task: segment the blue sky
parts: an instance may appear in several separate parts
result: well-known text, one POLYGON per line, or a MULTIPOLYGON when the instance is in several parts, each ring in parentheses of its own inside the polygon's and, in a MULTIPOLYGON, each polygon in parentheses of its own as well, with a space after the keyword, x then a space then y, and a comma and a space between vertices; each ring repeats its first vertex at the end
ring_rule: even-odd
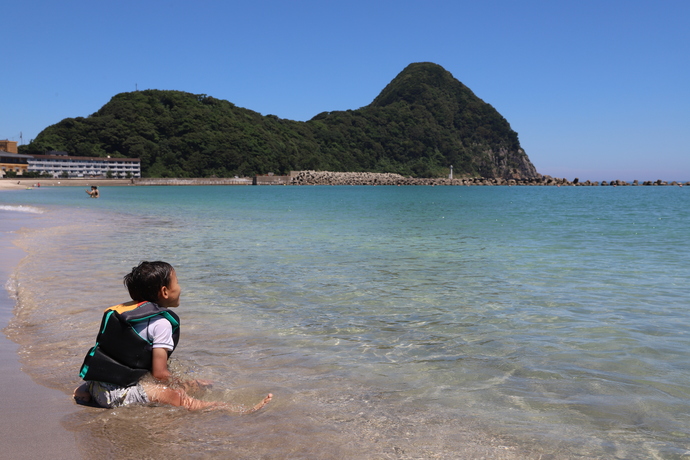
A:
POLYGON ((411 62, 429 61, 441 65, 507 118, 538 172, 552 176, 596 180, 690 180, 690 0, 540 0, 422 1, 394 0, 302 1, 162 0, 105 2, 97 0, 26 0, 2 3, 2 70, 0 74, 0 138, 28 142, 46 127, 68 117, 89 116, 118 93, 146 89, 166 89, 207 94, 262 113, 304 122, 322 111, 355 109, 369 104, 388 83, 411 62))

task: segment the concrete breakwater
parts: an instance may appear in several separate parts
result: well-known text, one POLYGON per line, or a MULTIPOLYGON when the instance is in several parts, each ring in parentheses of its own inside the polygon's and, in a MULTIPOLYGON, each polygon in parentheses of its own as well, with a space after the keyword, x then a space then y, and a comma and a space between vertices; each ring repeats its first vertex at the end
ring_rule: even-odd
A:
POLYGON ((637 181, 629 182, 617 180, 599 182, 572 180, 543 176, 537 179, 521 180, 497 178, 413 178, 391 173, 344 172, 308 171, 293 171, 287 176, 278 176, 272 175, 251 177, 221 178, 151 178, 117 179, 92 178, 86 179, 47 179, 43 178, 25 179, 18 178, 10 179, 0 179, 0 185, 4 188, 23 188, 35 186, 78 186, 87 187, 92 185, 101 186, 173 186, 196 185, 364 185, 379 185, 484 186, 672 186, 690 186, 690 182, 668 182, 660 180, 643 182, 637 181))
POLYGON ((12 179, 0 179, 0 185, 14 186, 23 188, 30 187, 78 186, 80 187, 99 186, 170 186, 193 185, 252 185, 252 178, 142 178, 120 179, 92 178, 73 178, 63 179, 29 178, 25 179, 20 176, 12 179))
MULTIPOLYGON (((640 182, 636 180, 630 183, 619 180, 596 182, 588 181, 581 182, 577 178, 572 181, 564 178, 554 178, 550 176, 543 176, 539 178, 531 179, 475 178, 414 178, 392 173, 346 172, 306 171, 300 171, 291 173, 290 179, 287 183, 291 185, 442 185, 469 186, 473 185, 486 186, 615 186, 651 186, 684 185, 675 181, 670 183, 661 180, 640 182)), ((690 186, 690 181, 684 184, 690 186)))

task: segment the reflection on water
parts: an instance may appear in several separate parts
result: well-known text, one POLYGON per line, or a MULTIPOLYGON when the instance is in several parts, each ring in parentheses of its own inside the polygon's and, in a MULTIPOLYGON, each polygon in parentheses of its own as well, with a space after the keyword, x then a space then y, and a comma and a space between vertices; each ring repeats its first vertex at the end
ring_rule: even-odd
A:
POLYGON ((127 300, 120 278, 141 260, 164 259, 176 266, 182 288, 182 340, 173 360, 175 369, 217 382, 210 398, 249 404, 270 391, 276 396, 265 410, 247 417, 211 412, 192 414, 173 408, 84 409, 67 422, 95 452, 127 458, 163 457, 302 458, 556 458, 683 458, 690 410, 686 297, 689 210, 683 189, 609 190, 588 189, 315 187, 281 189, 185 187, 148 191, 141 206, 141 187, 118 190, 126 210, 110 204, 106 210, 48 208, 49 229, 26 233, 21 244, 31 252, 17 270, 20 307, 9 333, 20 344, 31 374, 47 385, 68 392, 78 383, 77 368, 93 341, 103 308, 127 300))

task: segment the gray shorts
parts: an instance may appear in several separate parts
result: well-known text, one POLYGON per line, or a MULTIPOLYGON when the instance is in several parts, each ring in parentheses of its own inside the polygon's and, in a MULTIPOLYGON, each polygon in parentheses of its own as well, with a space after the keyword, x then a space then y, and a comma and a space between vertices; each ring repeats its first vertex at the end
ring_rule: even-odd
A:
POLYGON ((107 408, 114 408, 134 404, 147 404, 150 402, 143 387, 140 383, 129 387, 123 387, 113 384, 95 381, 91 381, 88 386, 89 392, 94 400, 102 407, 107 408))

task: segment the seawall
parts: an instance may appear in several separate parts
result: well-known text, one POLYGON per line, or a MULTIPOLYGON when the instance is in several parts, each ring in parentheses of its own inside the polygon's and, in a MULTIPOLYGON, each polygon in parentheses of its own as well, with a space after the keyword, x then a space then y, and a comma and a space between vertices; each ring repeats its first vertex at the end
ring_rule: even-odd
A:
MULTIPOLYGON (((300 171, 292 173, 288 184, 293 185, 426 185, 475 186, 609 186, 640 186, 684 185, 681 183, 658 180, 641 182, 636 180, 632 182, 617 180, 606 182, 581 181, 577 178, 571 181, 564 178, 554 178, 550 176, 543 176, 539 178, 529 179, 475 178, 413 178, 391 173, 369 173, 310 171, 300 171)), ((690 181, 683 184, 690 186, 690 181)))
POLYGON ((533 179, 473 178, 413 178, 391 173, 307 171, 294 171, 288 176, 263 176, 235 178, 156 178, 110 179, 101 178, 79 179, 8 178, 0 179, 0 188, 22 188, 39 186, 78 186, 82 187, 99 186, 167 186, 200 185, 391 185, 400 186, 404 185, 459 186, 684 186, 690 186, 690 181, 684 183, 675 181, 669 182, 663 180, 626 182, 621 180, 603 181, 581 181, 577 178, 573 180, 548 176, 533 179))

